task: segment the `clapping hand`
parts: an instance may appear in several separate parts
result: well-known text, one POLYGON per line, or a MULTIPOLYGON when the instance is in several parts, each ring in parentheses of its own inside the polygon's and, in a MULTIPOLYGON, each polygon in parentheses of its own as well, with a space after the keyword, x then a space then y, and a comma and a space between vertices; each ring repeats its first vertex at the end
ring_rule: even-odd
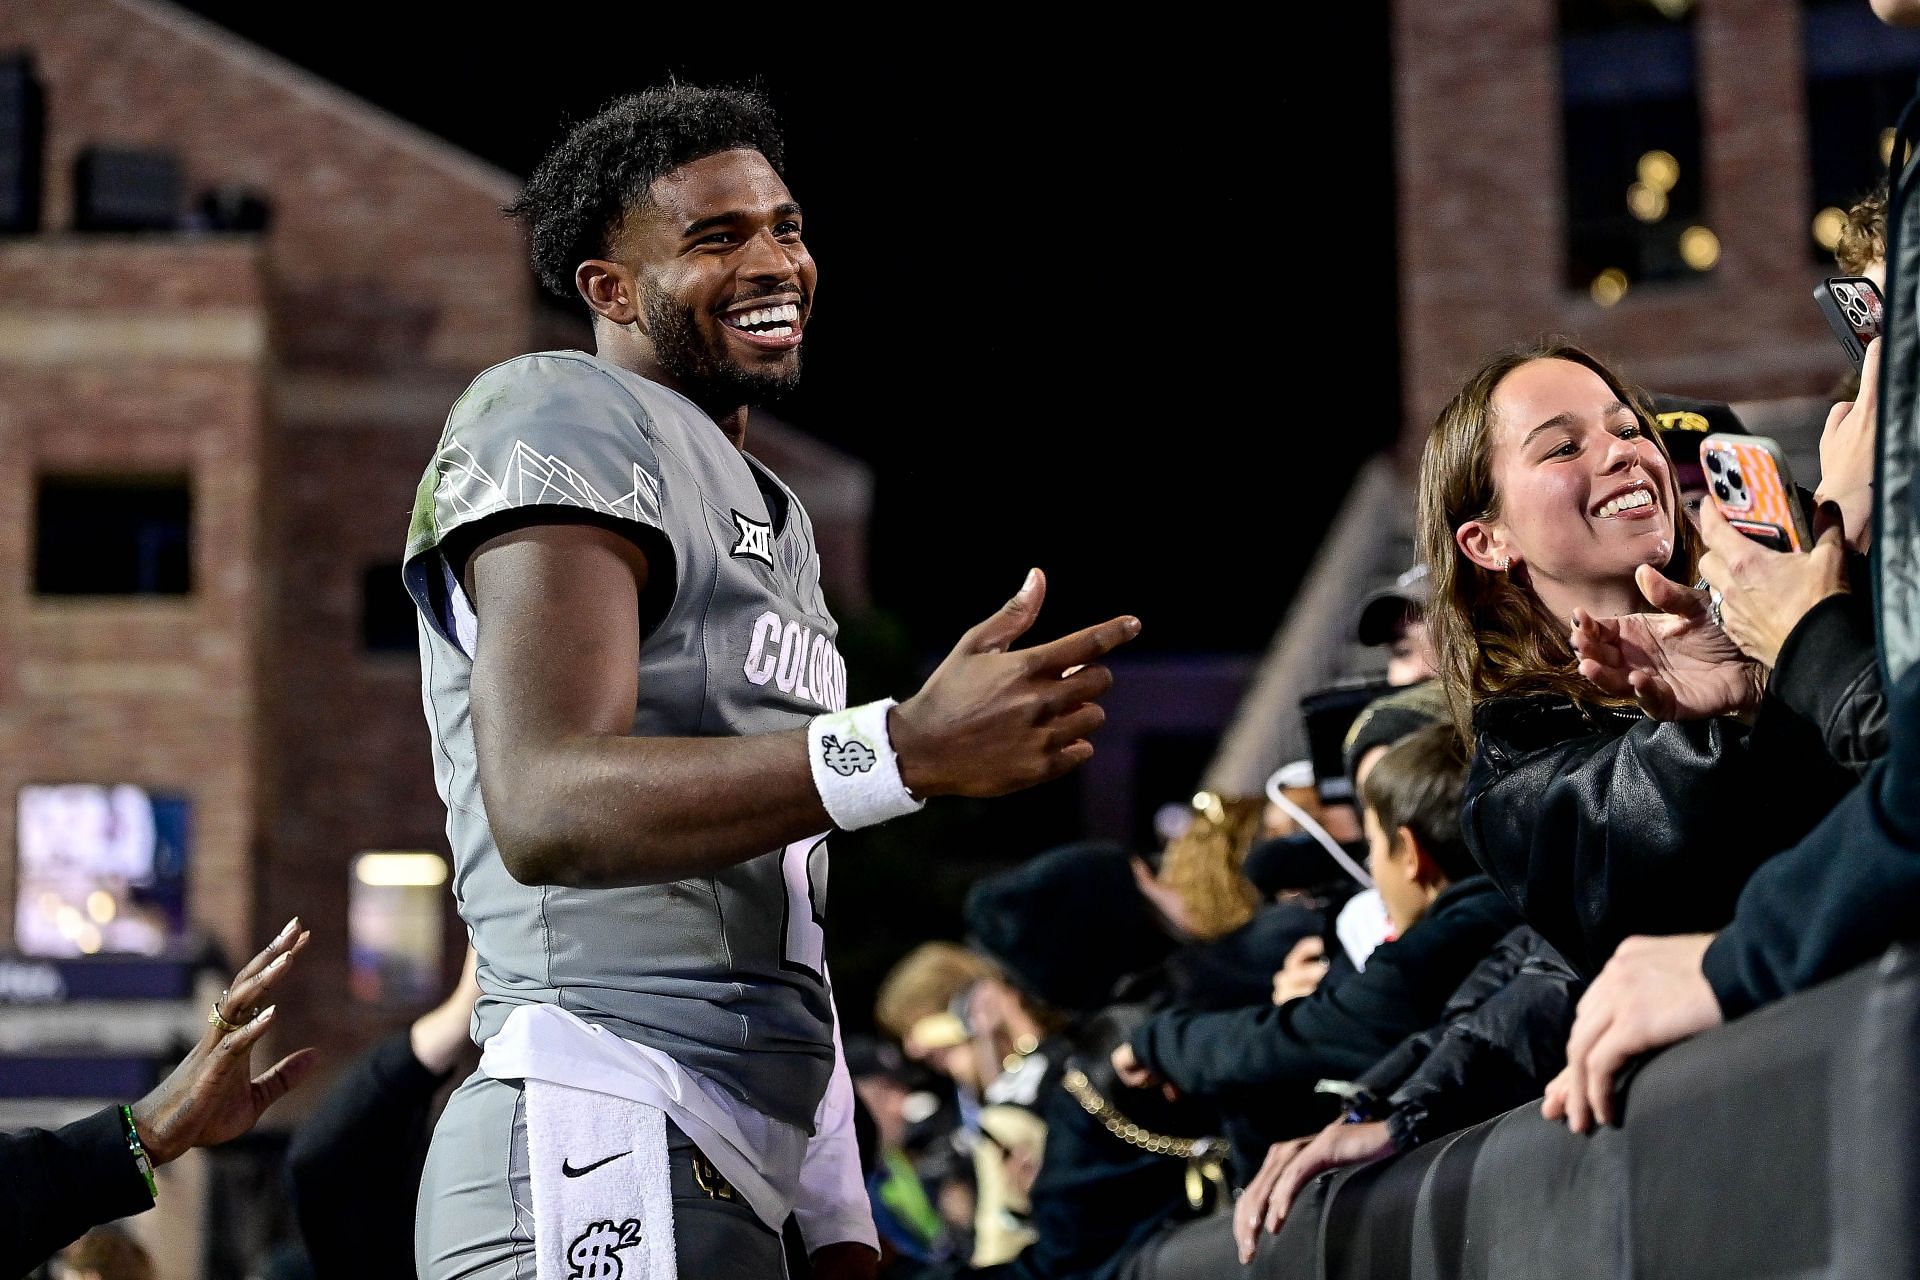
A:
POLYGON ((1710 614, 1708 594, 1670 581, 1649 565, 1636 570, 1635 584, 1658 612, 1598 618, 1576 609, 1571 639, 1581 675, 1609 695, 1632 698, 1648 715, 1661 720, 1699 719, 1744 713, 1758 706, 1762 689, 1760 672, 1710 614))

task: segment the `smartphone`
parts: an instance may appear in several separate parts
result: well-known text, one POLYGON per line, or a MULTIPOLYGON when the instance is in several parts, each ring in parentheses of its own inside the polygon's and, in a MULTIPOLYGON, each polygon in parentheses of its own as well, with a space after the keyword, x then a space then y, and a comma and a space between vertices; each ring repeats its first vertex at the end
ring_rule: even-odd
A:
POLYGON ((1809 526, 1782 450, 1774 440, 1760 436, 1713 433, 1702 439, 1700 451, 1711 500, 1735 530, 1777 551, 1806 551, 1812 544, 1809 526))
POLYGON ((1870 278, 1856 277, 1830 277, 1814 289, 1814 296, 1836 337, 1846 352, 1856 372, 1862 368, 1867 344, 1881 334, 1884 305, 1878 289, 1870 278))

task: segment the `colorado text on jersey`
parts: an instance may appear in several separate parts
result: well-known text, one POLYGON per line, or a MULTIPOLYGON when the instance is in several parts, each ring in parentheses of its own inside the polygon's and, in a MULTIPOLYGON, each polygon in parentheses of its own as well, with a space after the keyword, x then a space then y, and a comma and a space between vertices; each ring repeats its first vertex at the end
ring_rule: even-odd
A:
POLYGON ((846 704, 846 666, 831 638, 794 620, 784 620, 772 610, 760 614, 753 625, 744 671, 749 682, 760 687, 772 681, 780 691, 811 702, 828 711, 843 710, 846 704))

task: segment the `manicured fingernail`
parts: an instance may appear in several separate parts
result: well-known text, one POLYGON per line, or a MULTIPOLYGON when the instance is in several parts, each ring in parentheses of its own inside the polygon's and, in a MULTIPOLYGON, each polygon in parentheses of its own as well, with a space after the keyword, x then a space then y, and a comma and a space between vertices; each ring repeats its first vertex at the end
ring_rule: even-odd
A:
POLYGON ((298 924, 298 916, 296 915, 285 924, 274 940, 277 943, 284 940, 294 931, 298 924))
POLYGON ((1020 594, 1026 594, 1031 592, 1037 584, 1038 572, 1037 568, 1032 568, 1027 574, 1020 589, 1020 594))
POLYGON ((258 1020, 264 1023, 272 1020, 278 1005, 270 1005, 258 1015, 258 1020))
POLYGON ((290 953, 288 954, 283 954, 274 960, 269 966, 268 972, 282 968, 287 964, 291 957, 290 953))
POLYGON ((1124 632, 1130 636, 1139 634, 1141 628, 1141 621, 1136 617, 1128 617, 1122 624, 1124 632))

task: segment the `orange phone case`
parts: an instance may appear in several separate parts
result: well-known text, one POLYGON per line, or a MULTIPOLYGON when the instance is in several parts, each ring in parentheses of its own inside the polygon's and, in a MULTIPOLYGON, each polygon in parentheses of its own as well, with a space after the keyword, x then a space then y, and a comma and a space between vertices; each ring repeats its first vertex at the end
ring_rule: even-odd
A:
POLYGON ((1805 551, 1811 546, 1811 536, 1785 458, 1777 443, 1766 437, 1716 433, 1705 436, 1700 445, 1702 467, 1709 486, 1709 497, 1728 522, 1740 532, 1779 549, 1805 551))

